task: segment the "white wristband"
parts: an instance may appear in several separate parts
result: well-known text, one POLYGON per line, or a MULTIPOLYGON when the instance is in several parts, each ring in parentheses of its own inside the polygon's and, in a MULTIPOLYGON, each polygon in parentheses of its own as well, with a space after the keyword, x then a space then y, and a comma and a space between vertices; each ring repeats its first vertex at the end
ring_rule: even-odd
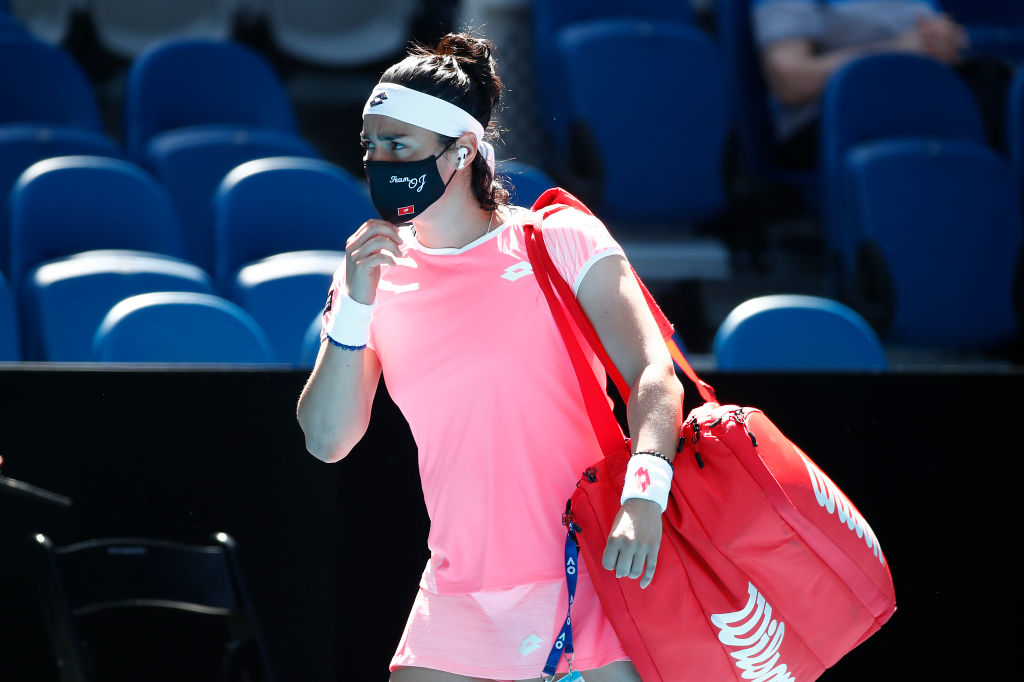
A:
POLYGON ((373 304, 365 304, 355 301, 346 293, 338 296, 334 312, 326 326, 326 334, 336 342, 350 346, 365 346, 369 337, 369 328, 372 318, 373 304))
POLYGON ((663 513, 666 509, 673 476, 672 466, 662 458, 645 454, 637 454, 630 457, 627 467, 620 503, 636 498, 652 501, 659 505, 663 513))

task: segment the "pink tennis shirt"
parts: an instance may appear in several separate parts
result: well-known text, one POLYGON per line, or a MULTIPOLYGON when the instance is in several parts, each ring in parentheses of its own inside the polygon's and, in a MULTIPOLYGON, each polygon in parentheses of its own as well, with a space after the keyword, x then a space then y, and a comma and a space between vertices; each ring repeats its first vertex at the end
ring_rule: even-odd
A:
MULTIPOLYGON (((422 247, 408 226, 401 229, 401 256, 394 265, 382 268, 368 344, 379 356, 388 392, 408 421, 418 449, 418 462, 426 505, 431 521, 428 543, 431 554, 420 587, 437 594, 478 592, 564 579, 563 556, 565 529, 560 523, 565 504, 582 472, 601 455, 565 347, 528 260, 522 222, 530 214, 515 208, 513 219, 458 250, 422 247)), ((545 240, 558 270, 576 290, 595 261, 623 251, 598 219, 568 208, 544 221, 545 240)), ((332 292, 345 292, 343 267, 335 276, 332 292)), ((596 374, 603 379, 604 372, 596 358, 591 359, 596 374)))

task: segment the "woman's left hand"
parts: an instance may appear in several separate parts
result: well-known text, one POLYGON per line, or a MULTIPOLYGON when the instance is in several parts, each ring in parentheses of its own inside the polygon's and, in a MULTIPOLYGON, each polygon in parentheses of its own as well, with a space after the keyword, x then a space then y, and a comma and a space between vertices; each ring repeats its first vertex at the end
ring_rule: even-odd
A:
POLYGON ((621 507, 613 523, 602 559, 602 564, 605 569, 614 570, 617 578, 628 577, 633 579, 641 578, 640 586, 645 589, 653 579, 662 535, 661 508, 654 502, 641 499, 628 499, 621 507))

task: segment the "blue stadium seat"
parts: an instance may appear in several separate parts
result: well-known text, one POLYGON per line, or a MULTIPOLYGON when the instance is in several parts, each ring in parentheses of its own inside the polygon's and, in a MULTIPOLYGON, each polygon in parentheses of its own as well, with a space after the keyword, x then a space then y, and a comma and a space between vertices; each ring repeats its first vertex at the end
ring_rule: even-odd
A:
POLYGON ((804 198, 817 205, 819 176, 816 170, 800 171, 783 168, 775 162, 775 136, 772 117, 769 107, 769 93, 763 74, 758 50, 753 37, 750 14, 751 0, 716 0, 716 24, 730 98, 733 103, 733 119, 744 169, 754 177, 769 182, 776 182, 796 188, 804 198))
POLYGON ((525 163, 513 161, 506 161, 499 164, 498 171, 508 181, 507 186, 510 192, 509 203, 529 208, 544 191, 558 184, 545 172, 539 168, 525 163))
POLYGON ((105 251, 92 251, 54 259, 32 269, 25 280, 20 298, 25 358, 30 360, 68 362, 88 362, 92 356, 92 342, 96 331, 107 312, 120 300, 142 293, 166 291, 188 291, 202 293, 215 293, 210 275, 196 265, 171 257, 142 252, 109 250, 105 251))
MULTIPOLYGON (((30 40, 34 39, 21 22, 11 15, 1 6, 0 7, 0 41, 25 40, 30 40)), ((0 0, 0 6, 4 1, 0 0)))
POLYGON ((62 50, 38 41, 25 34, 20 38, 7 37, 0 28, 0 268, 8 268, 9 220, 8 196, 17 177, 34 162, 48 157, 72 154, 121 155, 117 145, 104 133, 96 97, 85 75, 75 62, 62 50))
POLYGON ((96 97, 86 76, 74 61, 60 49, 35 40, 0 40, 0 125, 33 123, 103 132, 103 128, 96 97))
POLYGON ((759 370, 841 371, 884 370, 889 366, 884 349, 876 333, 860 315, 845 305, 829 299, 802 295, 770 295, 747 300, 732 310, 718 328, 713 341, 713 351, 718 369, 730 371, 759 370))
POLYGON ((247 264, 272 255, 295 251, 318 250, 344 251, 347 239, 364 221, 377 215, 364 184, 340 167, 321 160, 293 157, 264 158, 243 164, 229 173, 217 190, 214 202, 216 217, 215 239, 216 265, 214 271, 219 286, 226 291, 240 268, 247 264))
POLYGON ((850 221, 851 207, 842 192, 846 161, 851 150, 858 145, 870 141, 903 137, 936 138, 967 141, 983 145, 988 144, 981 117, 971 92, 954 71, 936 61, 912 55, 889 54, 864 57, 848 64, 835 73, 828 84, 823 97, 821 120, 821 157, 825 218, 825 243, 829 253, 838 255, 841 279, 848 279, 854 268, 857 225, 850 221))
MULTIPOLYGON (((566 146, 569 122, 564 111, 558 104, 563 92, 566 77, 564 69, 556 54, 555 46, 559 33, 565 28, 579 22, 602 19, 626 19, 692 25, 696 22, 689 1, 667 2, 663 0, 635 0, 627 3, 620 0, 535 0, 532 4, 532 49, 540 123, 556 149, 562 149, 566 146)), ((618 52, 618 48, 608 51, 618 52)))
POLYGON ((125 83, 123 124, 126 143, 131 158, 139 160, 143 157, 145 145, 155 134, 176 128, 214 124, 244 128, 265 129, 294 135, 298 134, 291 103, 287 93, 274 71, 260 54, 238 43, 196 39, 164 41, 148 48, 133 61, 125 83))
POLYGON ((166 191, 141 169, 125 161, 93 156, 65 156, 37 162, 23 173, 11 191, 10 260, 10 276, 13 289, 18 292, 26 273, 34 266, 57 257, 98 249, 123 249, 144 251, 184 258, 181 230, 166 191))
POLYGON ((20 340, 20 329, 15 301, 12 293, 2 272, 0 272, 0 362, 17 361, 21 359, 20 340))
POLYGON ((184 232, 187 257, 212 272, 215 262, 215 221, 213 200, 218 186, 233 168, 251 160, 282 155, 315 157, 317 153, 311 144, 295 135, 269 130, 250 129, 246 130, 214 126, 203 126, 164 132, 153 137, 146 148, 145 164, 170 194, 184 232))
POLYGON ((849 193, 856 207, 861 230, 858 252, 857 282, 861 303, 857 306, 889 342, 947 349, 987 349, 1011 342, 1019 332, 1019 314, 1014 301, 1015 272, 1020 265, 1022 227, 1019 197, 1008 163, 993 151, 978 144, 941 140, 899 140, 863 145, 851 153, 849 193))
POLYGON ((116 304, 103 319, 93 340, 93 360, 103 362, 156 363, 274 364, 273 352, 266 335, 252 317, 237 305, 219 297, 201 293, 183 292, 155 292, 129 297, 116 304))
POLYGON ((231 298, 252 315, 266 332, 273 347, 278 361, 300 366, 302 362, 302 344, 310 318, 322 309, 335 272, 344 260, 344 252, 320 251, 299 251, 272 256, 247 265, 238 272, 231 290, 231 298))
MULTIPOLYGON (((571 124, 585 128, 598 154, 595 172, 599 196, 593 208, 602 219, 614 222, 679 223, 712 217, 724 207, 725 195, 720 172, 730 116, 721 57, 716 44, 699 29, 670 22, 657 23, 620 20, 597 20, 572 24, 558 33, 556 52, 567 73, 561 100, 571 124), (635 120, 638 106, 661 112, 658 124, 671 127, 663 142, 680 152, 653 151, 624 122, 635 120)), ((575 143, 569 152, 578 152, 580 145, 575 143)))
POLYGON ((11 190, 20 175, 35 162, 49 158, 71 155, 90 155, 116 158, 120 156, 120 150, 114 141, 105 135, 87 130, 41 125, 28 124, 24 125, 0 125, 0 269, 8 268, 9 224, 9 213, 8 198, 11 190))

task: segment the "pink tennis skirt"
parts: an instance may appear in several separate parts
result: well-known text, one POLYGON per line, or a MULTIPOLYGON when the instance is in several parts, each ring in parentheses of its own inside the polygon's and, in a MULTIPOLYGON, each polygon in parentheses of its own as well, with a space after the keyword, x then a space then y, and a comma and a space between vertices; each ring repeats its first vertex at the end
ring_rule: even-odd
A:
MULTIPOLYGON (((413 666, 440 670, 465 676, 501 680, 522 680, 540 677, 553 643, 565 619, 568 597, 565 579, 498 590, 455 594, 437 594, 420 587, 390 669, 413 666)), ((572 611, 574 654, 573 669, 582 671, 602 667, 616 661, 628 659, 612 627, 605 616, 589 575, 583 570, 578 577, 576 596, 572 611)), ((568 665, 564 655, 557 671, 568 672, 568 665)))

